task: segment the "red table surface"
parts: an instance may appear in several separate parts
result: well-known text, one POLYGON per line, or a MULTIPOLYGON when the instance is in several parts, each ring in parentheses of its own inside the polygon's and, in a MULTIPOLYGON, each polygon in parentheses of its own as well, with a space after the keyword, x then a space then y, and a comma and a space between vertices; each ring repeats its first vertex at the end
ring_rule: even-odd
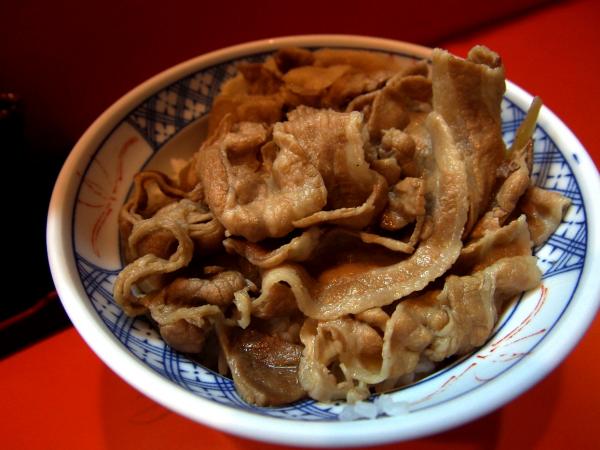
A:
MULTIPOLYGON (((284 447, 258 443, 226 434, 192 422, 169 411, 135 391, 114 374, 94 355, 74 330, 70 329, 43 341, 0 362, 0 415, 0 448, 11 449, 171 449, 272 449, 284 447)), ((556 4, 443 43, 452 52, 463 56, 473 44, 482 43, 499 52, 505 61, 508 78, 530 92, 541 96, 546 104, 573 130, 599 166, 600 154, 596 113, 600 90, 596 77, 600 72, 598 45, 600 41, 600 6, 592 0, 556 4)), ((596 433, 600 419, 600 364, 596 349, 600 347, 600 321, 597 317, 578 346, 556 370, 533 388, 506 406, 474 422, 444 433, 413 441, 377 447, 384 449, 446 448, 451 449, 583 449, 600 448, 600 439, 596 433)))

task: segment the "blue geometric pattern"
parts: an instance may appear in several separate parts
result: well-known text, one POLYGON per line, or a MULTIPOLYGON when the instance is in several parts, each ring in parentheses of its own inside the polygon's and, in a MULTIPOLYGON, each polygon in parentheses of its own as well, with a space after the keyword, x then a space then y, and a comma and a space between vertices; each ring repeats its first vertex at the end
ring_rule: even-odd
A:
POLYGON ((242 59, 213 66, 200 72, 191 75, 176 82, 149 98, 134 110, 125 120, 142 134, 153 149, 157 150, 188 124, 206 114, 210 109, 213 99, 218 93, 222 83, 236 74, 236 65, 241 62, 253 62, 265 60, 263 55, 255 55, 242 59))
MULTIPOLYGON (((282 408, 262 408, 249 405, 240 398, 231 380, 200 366, 167 346, 152 326, 142 318, 134 319, 127 317, 116 304, 112 294, 114 282, 118 272, 104 269, 93 264, 76 254, 76 263, 83 286, 97 313, 112 334, 137 358, 157 373, 176 384, 200 396, 229 406, 270 416, 296 420, 319 421, 337 420, 341 407, 334 405, 325 405, 309 399, 282 408)), ((539 126, 535 133, 533 178, 538 185, 561 193, 572 199, 572 205, 558 230, 545 245, 535 250, 545 279, 571 271, 581 271, 584 263, 587 241, 585 210, 578 184, 567 162, 555 144, 539 126)), ((264 54, 250 57, 213 66, 179 80, 149 98, 133 110, 125 120, 142 134, 153 149, 158 150, 188 124, 208 113, 213 99, 223 82, 235 73, 235 64, 241 61, 258 61, 264 59, 264 54)), ((502 105, 502 128, 505 141, 509 144, 526 113, 506 98, 502 105)), ((542 334, 537 342, 544 339, 542 334)))
MULTIPOLYGON (((586 220, 582 197, 576 179, 564 157, 556 145, 544 131, 538 126, 534 134, 534 148, 532 178, 535 184, 549 190, 556 191, 571 199, 571 205, 562 223, 556 231, 542 247, 535 249, 535 253, 543 272, 544 279, 566 272, 576 270, 582 270, 584 262, 587 243, 586 220)), ((508 99, 504 99, 502 107, 502 128, 505 141, 510 144, 514 138, 514 133, 525 116, 524 112, 508 99)))

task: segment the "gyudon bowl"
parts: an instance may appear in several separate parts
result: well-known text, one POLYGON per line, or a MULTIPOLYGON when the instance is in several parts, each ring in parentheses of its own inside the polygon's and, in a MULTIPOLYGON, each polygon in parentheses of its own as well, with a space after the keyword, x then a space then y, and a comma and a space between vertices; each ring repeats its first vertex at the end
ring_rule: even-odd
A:
MULTIPOLYGON (((591 277, 598 249, 596 212, 589 208, 591 193, 600 188, 594 164, 571 132, 543 106, 533 127, 532 97, 507 81, 504 96, 498 98, 497 137, 483 136, 482 144, 510 149, 487 167, 469 146, 478 130, 463 126, 470 111, 447 111, 453 105, 451 74, 462 62, 437 53, 432 63, 447 66, 435 74, 431 104, 431 50, 400 42, 349 36, 305 36, 254 42, 210 53, 163 72, 122 97, 87 130, 67 160, 57 182, 48 214, 48 251, 53 276, 64 307, 83 338, 106 364, 137 389, 165 406, 196 421, 242 436, 282 443, 325 446, 365 445, 412 438, 444 430, 482 415, 510 401, 551 371, 575 345, 597 312, 599 280, 591 277), (326 80, 313 78, 314 72, 287 77, 291 87, 275 120, 254 103, 216 100, 223 86, 242 67, 246 80, 265 78, 261 64, 280 48, 367 50, 393 59, 410 80, 393 85, 393 73, 358 83, 340 61, 320 73, 326 80), (311 160, 304 149, 325 139, 311 125, 339 123, 343 132, 344 157, 335 148, 322 159, 311 160), (190 236, 202 229, 218 239, 206 256, 189 237, 177 237, 182 225, 190 236), (345 97, 331 87, 344 72, 353 97, 345 97), (385 97, 410 109, 405 113, 382 103, 385 97), (411 133, 410 160, 399 157, 411 133), (271 203, 270 189, 284 194, 280 204, 271 203), (545 195, 551 196, 550 212, 544 210, 545 195), (353 166, 343 170, 355 148, 353 166), (154 180, 144 185, 140 172, 154 180), (317 93, 329 89, 326 101, 317 93), (231 182, 230 174, 246 176, 231 182)), ((498 78, 464 91, 493 104, 493 85, 504 86, 499 60, 479 48, 469 57, 498 78)), ((277 61, 290 73, 310 53, 292 52, 277 61)), ((280 89, 270 73, 254 94, 280 89)))

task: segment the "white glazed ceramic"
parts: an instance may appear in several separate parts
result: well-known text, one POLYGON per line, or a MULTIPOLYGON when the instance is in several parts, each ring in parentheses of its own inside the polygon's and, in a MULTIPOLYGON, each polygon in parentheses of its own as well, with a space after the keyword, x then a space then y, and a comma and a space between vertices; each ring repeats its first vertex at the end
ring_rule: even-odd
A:
MULTIPOLYGON (((79 333, 103 361, 130 384, 159 403, 191 419, 236 435, 285 444, 328 447, 369 445, 414 438, 448 429, 490 412, 515 398, 555 368, 576 344, 594 318, 600 300, 598 208, 589 207, 600 190, 598 171, 578 140, 551 111, 543 107, 535 134, 534 178, 537 184, 571 197, 573 203, 557 232, 536 253, 544 274, 542 287, 522 295, 502 316, 493 335, 479 351, 413 385, 390 394, 392 400, 406 406, 409 412, 398 416, 379 415, 376 419, 349 422, 338 419, 344 405, 320 404, 309 399, 284 408, 259 408, 245 404, 238 396, 231 381, 197 365, 167 347, 144 319, 128 319, 115 304, 111 294, 114 280, 122 266, 117 229, 117 212, 130 191, 133 174, 146 167, 171 171, 169 159, 189 156, 202 140, 205 117, 222 81, 234 74, 235 63, 244 60, 259 61, 275 49, 286 46, 362 48, 389 52, 411 58, 428 58, 430 49, 399 42, 372 38, 328 35, 291 37, 259 41, 209 53, 169 69, 137 87, 114 104, 86 131, 66 161, 55 187, 48 215, 47 241, 51 269, 62 302, 79 333)), ((532 97, 513 84, 508 82, 502 113, 504 138, 509 143, 532 97)))

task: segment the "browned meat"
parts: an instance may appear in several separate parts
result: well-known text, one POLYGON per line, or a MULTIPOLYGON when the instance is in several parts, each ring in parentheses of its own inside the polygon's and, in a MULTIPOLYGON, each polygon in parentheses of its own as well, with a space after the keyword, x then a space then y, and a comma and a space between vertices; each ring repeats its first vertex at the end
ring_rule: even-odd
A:
POLYGON ((409 124, 412 115, 418 114, 425 115, 431 111, 432 88, 431 81, 423 76, 417 75, 406 76, 402 73, 390 79, 374 98, 368 121, 368 127, 371 138, 378 141, 382 138, 382 131, 392 129, 403 129, 409 124))
POLYGON ((239 272, 229 271, 223 271, 219 269, 215 275, 208 279, 188 278, 178 278, 159 291, 148 294, 139 299, 138 304, 146 309, 159 328, 160 333, 167 343, 177 350, 189 353, 200 353, 203 349, 206 338, 213 329, 214 323, 223 318, 223 309, 234 302, 234 295, 246 287, 245 279, 239 272))
POLYGON ((261 63, 240 63, 237 75, 225 82, 211 109, 207 140, 173 180, 153 171, 138 175, 132 197, 121 211, 119 225, 128 264, 115 281, 114 298, 128 315, 149 314, 167 343, 179 351, 195 353, 225 374, 230 370, 239 394, 251 404, 282 405, 307 396, 324 401, 343 399, 353 402, 409 382, 435 368, 439 360, 471 351, 488 339, 504 301, 539 284, 540 273, 531 254, 533 242, 542 243, 559 224, 570 202, 561 195, 530 186, 532 135, 541 102, 536 97, 508 152, 501 136, 500 104, 504 90, 504 72, 499 56, 480 45, 471 50, 466 61, 435 49, 430 80, 428 64, 375 52, 324 49, 314 52, 297 48, 282 49, 261 63))
POLYGON ((311 227, 316 225, 329 224, 358 229, 363 228, 371 224, 381 211, 385 205, 387 194, 387 183, 384 177, 374 172, 375 176, 375 182, 372 187, 372 191, 365 201, 361 205, 354 207, 344 207, 331 210, 323 210, 313 214, 305 218, 294 221, 293 225, 298 228, 302 228, 311 227))
POLYGON ((385 179, 369 168, 364 153, 363 118, 359 112, 341 113, 330 110, 321 110, 305 107, 300 107, 288 114, 288 121, 275 125, 275 132, 285 132, 296 142, 313 165, 319 170, 327 190, 327 209, 317 212, 310 216, 294 221, 294 227, 304 228, 326 222, 358 228, 368 225, 384 206, 387 185, 385 179))
POLYGON ((119 215, 119 230, 125 253, 125 258, 127 262, 133 261, 137 255, 142 255, 148 253, 153 253, 159 256, 166 255, 173 242, 171 236, 167 233, 156 234, 151 239, 145 238, 138 243, 139 249, 131 249, 126 243, 134 224, 148 218, 152 217, 159 209, 180 199, 186 197, 186 193, 180 189, 165 175, 159 172, 151 171, 145 171, 137 174, 134 178, 134 183, 132 195, 121 209, 119 215))
POLYGON ((512 256, 522 256, 531 255, 532 243, 528 226, 525 215, 521 215, 519 218, 500 228, 489 231, 482 237, 464 247, 453 269, 457 274, 467 274, 474 271, 478 271, 492 264, 502 258, 512 256))
POLYGON ((177 305, 197 305, 205 303, 220 306, 227 306, 234 300, 234 293, 244 288, 246 285, 244 278, 239 272, 233 271, 224 271, 217 274, 210 279, 190 278, 177 278, 166 287, 165 298, 165 303, 177 305))
POLYGON ((302 267, 294 265, 283 265, 268 272, 270 276, 291 286, 301 311, 308 317, 324 320, 334 319, 350 313, 357 313, 370 308, 385 305, 421 289, 448 270, 458 257, 462 247, 461 236, 467 214, 466 191, 466 173, 462 159, 450 136, 450 130, 439 115, 433 113, 428 120, 428 126, 432 134, 433 148, 429 170, 429 178, 426 182, 428 195, 432 200, 428 205, 428 219, 431 224, 432 231, 410 258, 384 266, 370 267, 366 270, 339 275, 332 281, 318 283, 311 279, 302 267))
POLYGON ((330 209, 334 209, 346 207, 354 207, 362 204, 369 195, 375 182, 375 174, 370 169, 364 158, 364 152, 363 148, 364 140, 362 132, 363 120, 361 113, 340 113, 329 110, 321 110, 301 106, 288 114, 288 121, 276 125, 276 129, 289 134, 294 138, 308 159, 319 171, 324 181, 328 196, 328 205, 330 209))
POLYGON ((165 299, 165 289, 158 292, 146 295, 140 302, 146 308, 152 318, 156 323, 162 336, 168 344, 177 350, 189 353, 200 353, 203 349, 204 344, 208 335, 213 329, 215 321, 221 319, 222 315, 221 309, 215 305, 186 306, 181 304, 168 304, 165 299))
POLYGON ((475 226, 470 236, 471 240, 483 236, 486 232, 495 230, 501 227, 516 207, 519 200, 530 185, 530 175, 533 153, 533 148, 531 140, 522 148, 511 152, 508 160, 499 167, 498 172, 504 181, 499 188, 491 205, 491 209, 484 214, 475 226))
POLYGON ((283 82, 279 76, 263 64, 261 63, 238 63, 238 69, 245 79, 247 83, 247 94, 252 95, 259 95, 264 96, 274 94, 276 94, 282 86, 283 82))
POLYGON ((289 315, 298 311, 295 298, 290 288, 286 285, 277 282, 272 284, 266 283, 260 296, 252 302, 252 315, 261 319, 266 319, 279 318, 289 315))
POLYGON ((366 383, 354 382, 358 371, 370 372, 377 372, 381 363, 381 355, 383 340, 379 333, 366 323, 349 318, 340 318, 332 321, 318 321, 311 319, 306 320, 300 332, 301 341, 304 345, 298 375, 301 385, 312 398, 322 401, 331 401, 341 399, 347 399, 351 401, 361 400, 367 397, 369 393, 366 383), (344 365, 345 371, 339 370, 340 364, 344 365), (330 370, 337 367, 338 370, 330 370))
POLYGON ((198 171, 203 182, 207 205, 229 232, 255 242, 267 237, 277 237, 285 235, 293 229, 293 221, 307 216, 319 210, 325 205, 327 192, 319 171, 307 158, 297 143, 287 134, 282 132, 276 127, 273 136, 276 147, 261 154, 257 142, 265 142, 267 138, 266 129, 258 124, 233 125, 230 118, 226 117, 215 135, 202 146, 198 158, 198 171))
POLYGON ((242 397, 250 403, 262 406, 275 406, 293 402, 303 397, 305 392, 298 380, 297 373, 302 347, 273 336, 266 335, 254 330, 249 329, 241 332, 233 331, 231 337, 226 336, 226 330, 220 330, 219 335, 221 342, 236 388, 242 397))
POLYGON ((349 230, 345 232, 350 232, 359 237, 363 243, 370 244, 375 244, 383 247, 395 252, 400 252, 409 254, 413 253, 416 241, 413 241, 412 236, 408 242, 372 233, 358 231, 360 232, 352 232, 349 230))
POLYGON ((464 235, 468 234, 482 213, 487 209, 495 180, 494 174, 504 159, 505 146, 502 137, 500 111, 501 102, 505 89, 504 71, 499 56, 482 46, 476 46, 469 53, 469 57, 465 60, 455 57, 444 51, 438 49, 434 50, 432 75, 433 89, 433 106, 435 111, 441 114, 450 127, 453 138, 464 157, 467 169, 468 194, 469 198, 469 215, 464 235))
MULTIPOLYGON (((408 177, 419 177, 421 174, 421 170, 417 156, 415 139, 410 135, 403 131, 396 129, 384 130, 379 151, 384 157, 393 156, 396 160, 401 169, 402 175, 408 177)), ((420 119, 415 122, 422 122, 420 119)))
MULTIPOLYGON (((328 67, 338 65, 347 65, 352 67, 357 70, 370 74, 379 73, 385 73, 391 76, 398 72, 407 70, 419 65, 416 61, 403 60, 389 54, 356 50, 325 49, 314 51, 314 56, 315 60, 314 65, 320 67, 328 67)), ((423 70, 420 66, 418 70, 423 70)))
MULTIPOLYGON (((139 300, 133 293, 132 289, 144 281, 167 273, 171 273, 188 265, 192 258, 194 250, 194 244, 189 235, 190 227, 201 219, 212 218, 212 213, 207 213, 202 206, 188 200, 184 199, 177 202, 163 207, 152 217, 139 222, 135 224, 128 240, 128 245, 133 249, 137 248, 137 243, 142 239, 153 233, 166 231, 172 235, 177 244, 175 249, 168 259, 150 253, 138 257, 120 272, 115 282, 113 293, 116 301, 131 316, 142 314, 147 310, 144 306, 140 305, 139 300)), ((151 291, 162 288, 162 284, 158 281, 145 291, 151 291)))
POLYGON ((350 401, 362 400, 370 394, 367 387, 387 380, 402 379, 403 375, 413 373, 420 360, 439 361, 452 355, 463 354, 484 343, 496 322, 497 312, 504 302, 521 292, 523 288, 530 289, 538 285, 540 280, 540 273, 532 256, 519 256, 502 259, 481 271, 465 277, 448 276, 442 291, 429 291, 420 296, 399 302, 389 320, 383 311, 375 309, 357 316, 358 320, 347 317, 326 321, 306 320, 300 334, 304 348, 298 373, 301 384, 311 397, 323 401, 330 401, 344 398, 350 401), (337 365, 343 365, 343 371, 331 370, 337 365), (383 338, 378 331, 383 326, 383 338))
POLYGON ((209 135, 213 135, 217 130, 223 118, 229 115, 232 117, 232 122, 252 122, 272 124, 279 120, 283 117, 284 98, 280 95, 252 95, 245 93, 234 93, 230 94, 223 94, 217 97, 213 103, 209 120, 209 135))
POLYGON ((417 218, 425 215, 425 196, 423 180, 418 178, 405 178, 394 186, 388 195, 389 199, 388 204, 381 217, 380 222, 380 226, 384 229, 392 231, 398 230, 410 223, 414 222, 417 218))
POLYGON ((335 65, 328 67, 302 66, 290 70, 282 77, 286 88, 292 93, 307 99, 315 99, 324 95, 334 82, 340 78, 352 68, 346 65, 335 65))
POLYGON ((462 244, 460 239, 466 218, 466 205, 464 201, 466 193, 465 167, 450 136, 448 127, 439 115, 433 113, 428 120, 428 125, 433 138, 433 151, 430 174, 426 189, 430 198, 436 200, 428 205, 428 216, 435 230, 428 239, 424 240, 411 257, 390 266, 347 277, 341 277, 333 283, 316 287, 313 301, 307 304, 299 303, 300 308, 307 316, 322 319, 332 319, 346 313, 355 313, 371 307, 386 305, 413 292, 420 290, 447 270, 455 261, 459 254, 462 244))
POLYGON ((176 350, 186 353, 199 353, 203 350, 206 339, 212 328, 213 327, 207 326, 200 328, 182 319, 175 322, 159 325, 159 331, 164 340, 172 347, 176 350))
POLYGON ((305 49, 294 47, 279 49, 275 54, 274 57, 275 62, 280 72, 285 73, 294 68, 303 66, 312 65, 314 61, 314 56, 312 52, 305 49))
POLYGON ((385 179, 387 184, 393 186, 400 180, 402 174, 402 170, 397 161, 394 157, 387 157, 389 158, 376 159, 370 163, 370 168, 380 174, 385 179))
POLYGON ((230 252, 234 252, 245 258, 254 265, 263 268, 269 268, 274 267, 288 261, 303 261, 307 259, 318 244, 322 233, 321 229, 314 227, 306 230, 299 236, 295 237, 289 242, 273 250, 268 250, 260 245, 239 239, 229 238, 223 242, 225 249, 230 252))
POLYGON ((520 207, 527 217, 527 221, 533 240, 535 246, 540 245, 545 242, 548 238, 559 226, 571 203, 570 199, 558 193, 533 186, 529 187, 521 201, 520 207))

